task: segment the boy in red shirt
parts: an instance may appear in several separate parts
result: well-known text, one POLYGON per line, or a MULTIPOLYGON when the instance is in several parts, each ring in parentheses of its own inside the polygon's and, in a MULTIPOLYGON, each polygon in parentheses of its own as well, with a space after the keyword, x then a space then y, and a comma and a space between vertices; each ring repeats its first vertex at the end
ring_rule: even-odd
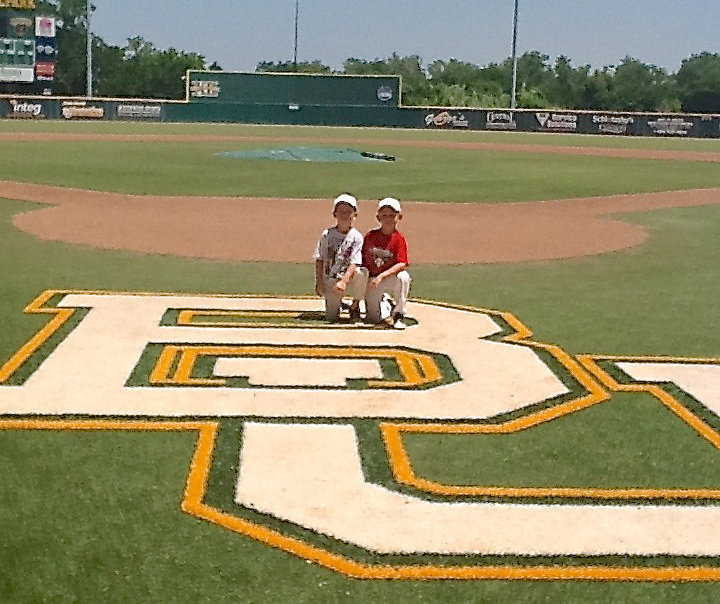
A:
POLYGON ((369 231, 365 236, 363 246, 363 266, 369 270, 369 278, 365 296, 367 319, 368 323, 380 323, 382 319, 380 306, 384 293, 390 293, 396 303, 391 319, 395 329, 405 329, 404 319, 411 281, 411 277, 405 269, 409 265, 406 239, 397 229, 397 224, 402 218, 401 206, 398 200, 388 197, 379 202, 376 216, 381 227, 369 231))

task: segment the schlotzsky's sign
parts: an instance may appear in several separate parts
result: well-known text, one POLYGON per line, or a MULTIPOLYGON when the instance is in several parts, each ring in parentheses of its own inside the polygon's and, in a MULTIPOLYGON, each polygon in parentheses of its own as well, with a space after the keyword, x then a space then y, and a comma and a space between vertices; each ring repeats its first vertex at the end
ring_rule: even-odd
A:
POLYGON ((510 313, 418 301, 409 304, 412 325, 403 332, 348 324, 324 324, 318 299, 94 292, 46 291, 27 306, 26 312, 48 315, 48 323, 0 368, 0 427, 9 430, 184 430, 198 433, 181 508, 187 513, 350 576, 369 579, 491 579, 720 580, 720 489, 529 485, 446 485, 416 475, 403 438, 410 434, 510 435, 609 401, 611 391, 645 390, 715 447, 720 447, 720 367, 716 360, 571 356, 556 346, 533 341, 528 329, 510 313), (208 484, 231 485, 224 497, 208 492, 208 484), (388 463, 375 468, 370 460, 384 456, 388 463))

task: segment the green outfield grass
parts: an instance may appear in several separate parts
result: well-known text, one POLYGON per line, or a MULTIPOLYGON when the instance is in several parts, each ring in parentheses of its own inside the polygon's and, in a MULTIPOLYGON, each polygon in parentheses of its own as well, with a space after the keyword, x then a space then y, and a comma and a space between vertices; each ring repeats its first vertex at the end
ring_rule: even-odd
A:
POLYGON ((3 179, 129 193, 191 195, 307 197, 329 198, 336 195, 339 186, 364 199, 375 199, 391 194, 403 200, 477 202, 493 203, 534 200, 543 200, 720 186, 718 163, 597 157, 448 149, 415 148, 373 143, 352 146, 358 150, 379 151, 397 156, 396 162, 335 163, 246 160, 216 156, 222 152, 245 149, 270 148, 289 144, 276 142, 54 142, 3 142, 3 179))
MULTIPOLYGON (((182 513, 179 506, 195 439, 192 434, 0 431, 0 516, 4 529, 0 547, 0 599, 9 602, 51 601, 56 602, 361 602, 710 602, 716 600, 718 585, 581 582, 424 581, 354 581, 182 513)), ((392 192, 404 199, 497 202, 720 186, 717 164, 467 152, 386 146, 404 159, 393 165, 291 165, 218 159, 212 153, 250 145, 203 143, 44 143, 3 143, 2 179, 141 193, 304 196, 326 198, 345 188, 367 199, 392 192)), ((602 255, 553 262, 413 268, 413 296, 509 311, 532 328, 538 340, 557 344, 570 353, 720 356, 716 332, 720 238, 720 205, 640 213, 622 217, 647 227, 651 236, 642 246, 602 255)), ((510 485, 604 485, 611 474, 627 485, 720 487, 718 452, 652 399, 641 395, 614 395, 613 401, 524 432, 503 436, 414 436, 405 438, 419 475, 456 484, 498 482, 510 485)), ((230 293, 311 294, 311 264, 227 263, 107 251, 38 240, 11 227, 12 216, 37 206, 15 200, 0 200, 0 253, 5 260, 0 287, 0 361, 5 360, 44 323, 43 317, 23 315, 21 309, 44 289, 74 289, 230 293)), ((256 133, 274 136, 282 129, 229 126, 146 126, 113 124, 3 123, 0 130, 94 131, 256 133)), ((299 136, 447 137, 460 133, 300 128, 281 130, 299 136)), ((676 144, 717 146, 718 142, 644 139, 636 142, 664 149, 676 144)), ((543 143, 586 144, 590 137, 543 137, 543 143)), ((628 139, 602 139, 603 144, 637 143, 628 139)), ((486 140, 477 133, 461 133, 468 139, 486 140)))
POLYGON ((426 140, 520 144, 535 144, 559 146, 596 146, 600 147, 700 151, 720 152, 720 139, 702 139, 584 135, 541 133, 400 129, 264 125, 216 124, 143 123, 139 124, 116 122, 87 123, 58 121, 44 122, 13 122, 8 120, 0 124, 0 132, 102 133, 107 134, 152 134, 219 135, 240 137, 255 136, 286 137, 302 139, 310 136, 316 140, 342 138, 409 141, 426 140))

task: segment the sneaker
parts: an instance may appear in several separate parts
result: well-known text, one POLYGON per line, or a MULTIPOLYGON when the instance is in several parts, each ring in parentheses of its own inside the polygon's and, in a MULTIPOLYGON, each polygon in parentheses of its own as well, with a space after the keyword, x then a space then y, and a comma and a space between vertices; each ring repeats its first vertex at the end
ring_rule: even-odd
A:
POLYGON ((361 317, 360 310, 359 308, 352 308, 352 306, 349 310, 349 318, 351 323, 361 323, 362 321, 361 317))
POLYGON ((382 320, 392 324, 393 318, 393 308, 392 304, 390 300, 387 296, 384 296, 380 303, 380 316, 382 320))
POLYGON ((395 329, 402 330, 406 328, 407 326, 405 322, 404 323, 404 318, 403 316, 398 314, 399 315, 395 315, 393 323, 393 328, 395 329))

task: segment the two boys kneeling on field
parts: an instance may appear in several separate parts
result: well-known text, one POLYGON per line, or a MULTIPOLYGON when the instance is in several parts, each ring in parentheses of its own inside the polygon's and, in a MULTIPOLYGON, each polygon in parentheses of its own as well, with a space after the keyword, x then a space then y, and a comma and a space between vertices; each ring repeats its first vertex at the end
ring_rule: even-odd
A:
POLYGON ((404 319, 411 281, 409 273, 405 270, 408 265, 407 244, 405 238, 396 228, 402 217, 401 206, 397 199, 387 197, 379 202, 376 216, 380 226, 369 231, 364 238, 353 225, 358 210, 357 201, 351 194, 343 193, 333 201, 333 212, 336 222, 335 226, 324 230, 317 243, 313 257, 315 261, 315 292, 326 300, 325 319, 334 322, 338 320, 343 297, 351 297, 350 320, 355 323, 361 321, 360 300, 365 299, 366 323, 383 323, 382 305, 387 293, 394 301, 394 307, 389 318, 395 328, 402 330, 405 326, 404 319))

